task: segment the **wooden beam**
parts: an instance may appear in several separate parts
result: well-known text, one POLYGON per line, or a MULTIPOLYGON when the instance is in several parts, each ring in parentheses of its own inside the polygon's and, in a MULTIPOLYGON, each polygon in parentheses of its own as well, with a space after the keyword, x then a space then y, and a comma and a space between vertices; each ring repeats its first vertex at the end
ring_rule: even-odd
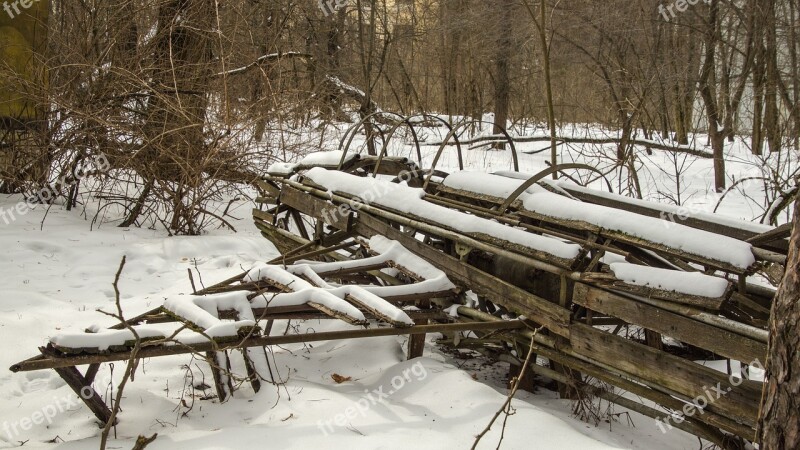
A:
MULTIPOLYGON (((426 334, 411 334, 409 336, 407 356, 409 360, 421 357, 423 356, 426 338, 426 334)), ((425 319, 415 319, 415 325, 426 325, 428 321, 425 319)))
POLYGON ((289 186, 284 186, 282 190, 280 199, 282 203, 290 206, 296 210, 322 221, 328 225, 332 226, 341 231, 349 232, 352 222, 353 214, 347 205, 343 206, 344 214, 341 213, 340 208, 326 201, 289 186))
POLYGON ((749 363, 756 360, 765 361, 766 355, 766 344, 753 340, 741 335, 696 321, 688 317, 673 313, 605 290, 578 284, 575 289, 573 301, 577 304, 606 315, 619 318, 627 322, 662 334, 701 348, 709 350, 725 357, 749 363))
POLYGON ((62 367, 54 368, 58 374, 66 383, 78 396, 101 422, 105 424, 110 420, 112 413, 100 396, 91 385, 78 370, 75 366, 62 367))
MULTIPOLYGON (((273 336, 252 336, 233 342, 218 343, 210 341, 197 344, 177 344, 173 345, 145 346, 139 352, 140 359, 163 356, 205 352, 215 350, 228 350, 238 348, 261 347, 274 345, 378 337, 413 334, 450 333, 457 331, 484 330, 512 330, 526 328, 521 321, 505 321, 503 322, 493 322, 459 323, 424 325, 405 328, 375 328, 312 333, 297 335, 273 336)), ((130 351, 64 357, 45 355, 40 358, 33 358, 11 366, 10 371, 15 372, 39 370, 127 360, 130 356, 130 351)))
POLYGON ((756 423, 760 399, 762 383, 745 380, 738 386, 732 386, 726 374, 643 345, 582 324, 575 323, 571 328, 570 346, 577 354, 600 361, 609 366, 637 376, 654 384, 682 395, 688 399, 714 397, 709 399, 709 409, 751 427, 756 423))

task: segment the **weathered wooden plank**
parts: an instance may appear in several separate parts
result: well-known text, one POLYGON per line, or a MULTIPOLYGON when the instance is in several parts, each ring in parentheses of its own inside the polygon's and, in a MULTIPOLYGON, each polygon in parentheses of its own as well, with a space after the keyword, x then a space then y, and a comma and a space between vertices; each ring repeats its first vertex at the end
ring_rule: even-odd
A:
MULTIPOLYGON (((142 348, 137 355, 141 359, 163 356, 205 352, 224 349, 258 347, 299 343, 405 335, 412 334, 451 333, 457 331, 488 330, 518 330, 526 328, 525 324, 519 321, 488 322, 435 324, 403 328, 380 328, 362 329, 275 336, 251 335, 232 342, 219 343, 210 341, 196 344, 176 345, 162 345, 142 348)), ((8 369, 14 372, 29 371, 117 361, 127 361, 130 357, 130 351, 91 355, 83 355, 68 357, 57 357, 50 355, 29 359, 13 365, 8 369)))
POLYGON ((463 285, 480 295, 490 297, 492 301, 518 313, 523 314, 540 323, 558 335, 569 337, 570 311, 467 264, 463 264, 459 260, 431 247, 371 216, 362 212, 356 221, 354 229, 358 234, 368 237, 380 235, 399 242, 407 249, 444 272, 452 282, 463 285))
POLYGON ((76 367, 72 366, 62 367, 54 368, 57 373, 78 396, 104 425, 110 420, 112 413, 100 396, 91 385, 80 373, 76 367))
MULTIPOLYGON (((685 406, 685 402, 667 393, 656 384, 646 382, 640 378, 618 369, 610 370, 591 356, 583 356, 578 354, 570 347, 558 346, 554 339, 550 339, 539 333, 534 334, 528 329, 521 332, 502 333, 493 334, 501 339, 509 338, 512 345, 522 342, 526 345, 534 345, 535 352, 549 360, 556 361, 568 367, 669 408, 675 411, 679 411, 685 406)), ((747 439, 752 440, 756 430, 726 417, 705 409, 702 414, 697 414, 691 418, 696 419, 747 439)), ((468 307, 458 307, 459 316, 467 317, 471 320, 500 321, 501 319, 468 307)))
POLYGON ((709 310, 719 311, 732 294, 735 286, 731 283, 723 296, 717 298, 705 297, 694 295, 679 293, 671 291, 629 284, 621 281, 617 281, 610 284, 610 287, 614 289, 645 297, 658 299, 703 308, 709 310))
POLYGON ((281 191, 279 187, 273 183, 265 180, 257 180, 256 183, 257 187, 270 196, 275 197, 279 197, 281 191))
POLYGON ((650 287, 630 284, 620 280, 612 273, 589 272, 582 274, 581 278, 594 285, 615 290, 629 293, 648 298, 654 298, 671 302, 684 304, 711 310, 719 311, 732 295, 735 289, 735 285, 729 281, 725 292, 719 297, 709 297, 678 292, 650 287))
POLYGON ((576 287, 573 299, 574 303, 610 316, 617 317, 629 323, 648 329, 704 349, 712 351, 720 355, 747 363, 757 360, 764 361, 766 356, 766 344, 748 338, 730 331, 720 329, 665 310, 624 297, 615 293, 591 287, 579 283, 576 287))
MULTIPOLYGON (((407 359, 411 360, 423 356, 426 338, 426 334, 413 334, 409 336, 407 355, 407 359)), ((428 323, 427 319, 415 319, 414 321, 415 325, 425 325, 428 323)))
POLYGON ((282 203, 287 205, 297 210, 320 220, 327 224, 336 228, 342 231, 349 231, 351 228, 353 214, 348 205, 341 205, 338 207, 328 202, 291 187, 285 186, 282 191, 280 199, 282 203))
POLYGON ((654 349, 638 343, 576 322, 571 327, 570 346, 575 353, 600 361, 609 366, 631 374, 682 395, 689 399, 704 397, 709 400, 709 409, 753 428, 756 421, 761 394, 761 383, 743 380, 739 386, 733 386, 727 375, 693 362, 654 349))
POLYGON ((746 240, 748 242, 755 246, 760 246, 778 241, 783 241, 785 244, 785 240, 790 237, 792 229, 792 223, 787 223, 767 232, 752 237, 746 240))
POLYGON ((273 224, 275 220, 275 216, 269 212, 263 211, 259 209, 253 209, 252 214, 255 219, 259 219, 264 221, 269 224, 273 224))
POLYGON ((264 205, 274 205, 278 203, 278 199, 275 197, 271 197, 257 196, 255 199, 255 203, 258 203, 264 205))
POLYGON ((233 388, 228 371, 229 367, 227 352, 225 351, 208 351, 206 354, 206 358, 212 372, 215 388, 217 392, 219 401, 221 403, 227 400, 229 396, 233 394, 233 388))

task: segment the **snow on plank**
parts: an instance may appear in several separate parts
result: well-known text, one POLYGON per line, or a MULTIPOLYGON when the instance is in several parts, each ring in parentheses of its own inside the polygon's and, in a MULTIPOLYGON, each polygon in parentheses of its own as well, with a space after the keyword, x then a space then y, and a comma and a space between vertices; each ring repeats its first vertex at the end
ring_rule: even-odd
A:
MULTIPOLYGON (((245 280, 262 280, 289 292, 272 296, 262 295, 253 300, 253 306, 295 306, 307 303, 315 308, 353 324, 364 324, 366 320, 362 313, 348 303, 354 304, 366 310, 378 318, 400 328, 411 326, 415 323, 406 313, 371 291, 371 287, 349 286, 336 287, 329 284, 317 273, 330 273, 342 269, 324 264, 301 263, 283 268, 275 266, 259 265, 250 271, 245 280), (308 300, 304 301, 304 295, 308 300)), ((369 259, 352 261, 350 263, 360 263, 362 267, 374 266, 376 262, 369 259)))
MULTIPOLYGON (((335 150, 337 151, 327 151, 315 152, 307 155, 297 163, 297 168, 298 170, 317 167, 330 168, 334 169, 338 167, 342 157, 342 151, 335 150)), ((356 153, 349 153, 345 158, 344 164, 346 164, 360 158, 360 155, 356 153)))
POLYGON ((580 254, 580 246, 544 236, 536 235, 525 231, 424 201, 424 190, 405 186, 379 179, 358 177, 340 172, 314 168, 304 175, 314 183, 325 188, 330 192, 336 192, 360 198, 371 205, 377 205, 410 217, 416 217, 441 226, 455 232, 486 238, 519 250, 549 255, 563 265, 567 265, 580 254))
MULTIPOLYGON (((397 297, 408 297, 416 295, 443 293, 449 291, 454 291, 458 288, 448 279, 446 274, 429 263, 406 249, 399 243, 381 236, 373 236, 368 243, 370 250, 378 254, 374 256, 357 260, 349 260, 325 263, 306 261, 300 261, 311 269, 315 275, 320 274, 333 275, 338 272, 384 265, 397 269, 414 279, 419 281, 417 283, 393 286, 361 286, 364 290, 380 297, 386 298, 397 297)), ((286 269, 292 271, 292 266, 286 269)))
MULTIPOLYGON (((61 333, 54 336, 49 339, 50 344, 57 350, 65 354, 76 354, 126 350, 134 346, 136 341, 134 334, 128 329, 121 330, 100 330, 90 333, 61 333)), ((156 327, 145 325, 133 327, 142 342, 165 339, 165 333, 156 327)))
POLYGON ((609 265, 611 272, 618 281, 614 282, 613 286, 630 292, 660 299, 718 310, 730 296, 734 287, 733 283, 721 278, 703 274, 699 272, 686 272, 617 262, 609 265))
POLYGON ((166 300, 162 308, 165 312, 182 322, 192 330, 208 338, 222 341, 244 336, 258 329, 257 325, 250 309, 246 294, 241 292, 230 293, 205 296, 183 295, 178 295, 170 297, 166 300), (220 310, 234 310, 238 312, 242 320, 234 321, 224 321, 219 319, 220 310))
MULTIPOLYGON (((302 158, 299 162, 295 163, 283 162, 276 162, 269 166, 267 170, 267 174, 272 176, 285 178, 290 176, 301 170, 317 167, 333 169, 337 169, 342 157, 342 151, 336 151, 323 151, 311 153, 302 158)), ((344 165, 361 158, 359 154, 353 153, 346 155, 344 165)))
POLYGON ((252 306, 264 308, 269 307, 299 306, 306 304, 324 313, 355 325, 362 325, 367 323, 366 319, 362 312, 348 302, 329 291, 315 286, 303 279, 285 270, 281 267, 267 264, 258 264, 248 272, 243 281, 246 282, 265 281, 284 291, 284 293, 276 294, 262 294, 252 300, 252 306))
MULTIPOLYGON (((533 186, 519 197, 523 210, 521 214, 544 220, 555 219, 558 223, 591 231, 609 231, 654 244, 653 249, 659 250, 665 247, 687 254, 699 262, 709 262, 737 272, 744 272, 756 262, 750 244, 733 238, 693 228, 661 219, 650 217, 627 211, 586 203, 553 193, 540 186, 533 186)), ((446 187, 504 199, 511 195, 525 180, 518 178, 468 172, 457 172, 446 178, 444 183, 446 187)))
MULTIPOLYGON (((485 172, 459 171, 451 174, 444 179, 442 183, 444 187, 462 191, 467 191, 472 193, 485 195, 496 199, 505 200, 521 186, 526 180, 512 178, 491 174, 485 172)), ((533 185, 526 190, 527 194, 541 191, 545 189, 538 185, 533 185)))
POLYGON ((675 250, 698 262, 708 264, 739 273, 747 271, 755 262, 752 246, 746 242, 679 224, 670 224, 663 220, 625 211, 582 202, 548 192, 539 192, 523 196, 524 209, 521 214, 590 231, 616 234, 615 239, 632 241, 643 246, 650 244, 651 249, 666 251, 675 250))
POLYGON ((298 164, 294 163, 276 162, 268 167, 267 174, 278 177, 287 177, 295 173, 297 168, 298 164))
POLYGON ((725 216, 721 214, 711 213, 700 211, 693 207, 679 206, 638 199, 621 195, 584 187, 569 181, 558 181, 557 185, 571 192, 586 194, 595 197, 606 199, 615 202, 652 209, 662 212, 662 217, 681 217, 692 218, 728 227, 742 229, 753 233, 760 234, 765 233, 774 229, 772 226, 725 216))

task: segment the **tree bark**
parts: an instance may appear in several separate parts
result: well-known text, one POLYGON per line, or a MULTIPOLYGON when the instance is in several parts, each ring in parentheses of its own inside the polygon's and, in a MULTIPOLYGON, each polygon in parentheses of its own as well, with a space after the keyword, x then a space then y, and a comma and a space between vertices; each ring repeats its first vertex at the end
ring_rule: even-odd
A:
MULTIPOLYGON (((539 36, 542 48, 544 77, 547 105, 548 126, 550 133, 551 150, 550 161, 552 166, 557 166, 557 148, 556 137, 557 133, 556 129, 554 105, 553 94, 552 90, 550 49, 547 37, 546 4, 544 0, 542 0, 540 6, 540 17, 539 36)), ((558 175, 554 171, 553 180, 557 179, 558 175)))
POLYGON ((760 411, 758 435, 762 450, 795 450, 800 448, 800 300, 800 225, 800 201, 795 206, 793 229, 785 274, 772 306, 769 328, 770 332, 764 391, 760 411))
MULTIPOLYGON (((512 13, 514 4, 514 0, 503 0, 500 7, 502 10, 500 13, 498 32, 496 56, 495 111, 493 134, 498 135, 504 132, 507 127, 511 85, 510 84, 510 70, 513 21, 512 13)), ((505 143, 496 143, 493 148, 500 149, 505 149, 505 143)))
POLYGON ((705 39, 705 56, 700 79, 700 91, 705 107, 708 124, 708 131, 714 156, 714 166, 715 188, 718 193, 724 191, 726 183, 725 176, 724 146, 725 142, 725 134, 721 127, 721 116, 716 94, 714 89, 716 61, 716 46, 719 39, 719 0, 711 0, 705 39))

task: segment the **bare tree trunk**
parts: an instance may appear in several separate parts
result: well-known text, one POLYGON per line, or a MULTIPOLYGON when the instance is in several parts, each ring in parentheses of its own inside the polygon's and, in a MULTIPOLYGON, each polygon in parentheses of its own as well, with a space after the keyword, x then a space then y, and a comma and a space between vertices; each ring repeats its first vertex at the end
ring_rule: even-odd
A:
MULTIPOLYGON (((547 27, 546 0, 541 0, 540 6, 539 25, 538 23, 539 32, 539 36, 542 48, 544 76, 547 104, 547 110, 548 126, 550 131, 551 153, 551 166, 557 165, 557 144, 556 139, 557 135, 552 87, 550 62, 551 64, 550 49, 547 37, 547 27)), ((558 179, 558 173, 553 172, 553 179, 558 179)), ((531 16, 536 16, 532 12, 531 16)))
MULTIPOLYGON (((800 58, 798 58, 798 36, 797 27, 789 27, 789 33, 787 45, 789 50, 789 54, 791 71, 791 81, 793 96, 791 104, 791 110, 794 118, 792 134, 795 148, 800 148, 800 71, 798 67, 800 63, 800 58)), ((796 1, 787 1, 789 17, 796 17, 797 12, 796 1)))
POLYGON ((450 115, 455 114, 457 109, 457 99, 459 92, 457 78, 459 62, 459 52, 461 44, 461 28, 458 23, 458 14, 463 11, 463 6, 461 0, 442 0, 440 8, 440 23, 449 25, 443 26, 442 51, 445 53, 441 59, 442 63, 442 71, 444 112, 450 115))
POLYGON ((764 30, 764 14, 760 5, 761 1, 754 1, 752 6, 755 17, 753 33, 755 40, 754 46, 755 62, 753 81, 753 102, 752 145, 752 153, 755 155, 762 155, 763 151, 764 137, 763 133, 764 111, 765 85, 765 69, 764 30))
POLYGON ((800 202, 795 202, 793 229, 785 274, 772 306, 769 328, 770 332, 764 391, 760 412, 758 438, 763 450, 795 450, 800 448, 800 300, 800 221, 800 202))
MULTIPOLYGON (((494 134, 500 134, 506 130, 508 120, 510 93, 511 88, 510 83, 510 63, 511 57, 513 13, 514 0, 503 0, 499 6, 502 9, 498 23, 498 31, 496 59, 495 102, 494 134)), ((505 143, 497 143, 494 147, 498 149, 505 149, 505 143)))
POLYGON ((715 190, 721 193, 725 188, 726 183, 725 176, 724 146, 725 142, 725 135, 720 123, 721 115, 713 85, 715 77, 713 76, 716 65, 716 49, 719 33, 719 0, 711 0, 709 16, 707 25, 705 41, 705 57, 700 79, 700 92, 704 102, 707 116, 709 137, 711 141, 714 159, 715 190))
POLYGON ((158 36, 155 43, 153 83, 155 91, 148 105, 148 151, 141 153, 140 171, 143 178, 176 183, 173 188, 161 183, 174 205, 173 216, 170 223, 173 230, 192 233, 193 221, 190 210, 183 201, 201 182, 205 166, 208 162, 204 134, 204 126, 206 122, 212 53, 211 38, 214 4, 211 0, 172 0, 160 6, 158 13, 158 36))
POLYGON ((781 147, 781 131, 779 105, 779 94, 780 74, 778 64, 777 33, 776 0, 765 0, 764 11, 765 56, 766 60, 765 85, 765 129, 770 152, 779 152, 781 147))

